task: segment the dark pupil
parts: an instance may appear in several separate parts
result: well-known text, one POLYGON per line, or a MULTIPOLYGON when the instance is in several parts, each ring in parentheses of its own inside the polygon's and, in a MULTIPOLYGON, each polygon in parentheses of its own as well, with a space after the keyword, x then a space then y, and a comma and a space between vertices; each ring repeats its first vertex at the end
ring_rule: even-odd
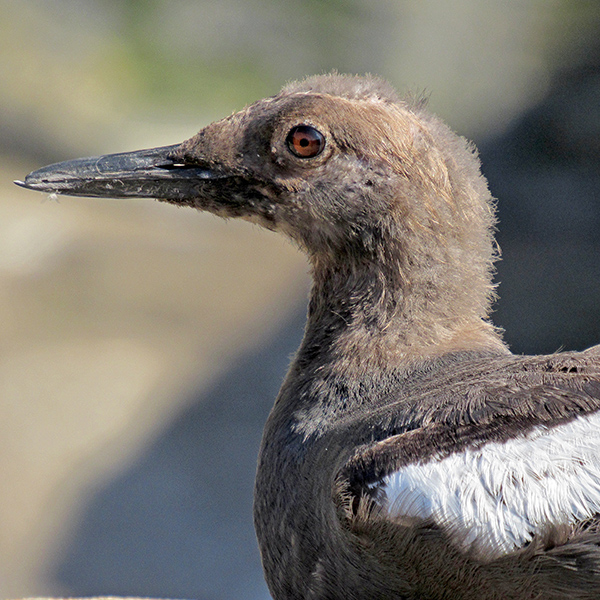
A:
POLYGON ((304 138, 300 139, 300 145, 304 147, 308 146, 310 142, 309 141, 305 136, 304 138))

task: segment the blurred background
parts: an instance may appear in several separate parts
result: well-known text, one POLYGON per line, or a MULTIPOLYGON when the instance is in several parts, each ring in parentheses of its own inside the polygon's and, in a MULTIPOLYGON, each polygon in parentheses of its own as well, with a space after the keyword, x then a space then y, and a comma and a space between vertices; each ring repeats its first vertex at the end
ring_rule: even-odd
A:
POLYGON ((494 316, 515 353, 580 349, 600 341, 600 2, 580 0, 308 0, 290 3, 271 0, 167 1, 0 0, 0 523, 0 597, 126 595, 210 599, 267 599, 250 515, 253 478, 262 426, 301 334, 309 282, 304 258, 282 239, 244 223, 229 222, 152 201, 119 201, 48 197, 18 188, 11 183, 37 167, 69 158, 176 143, 194 134, 199 128, 263 96, 275 94, 286 81, 325 71, 380 74, 402 90, 429 92, 431 108, 460 133, 477 141, 493 194, 499 199, 499 241, 504 254, 498 270, 500 298, 494 316))

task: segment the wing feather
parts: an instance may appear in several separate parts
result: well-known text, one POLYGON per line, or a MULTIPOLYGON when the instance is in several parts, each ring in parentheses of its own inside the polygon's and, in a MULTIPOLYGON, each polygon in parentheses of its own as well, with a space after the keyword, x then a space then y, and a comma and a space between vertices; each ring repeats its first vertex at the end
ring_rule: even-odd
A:
POLYGON ((444 528, 459 547, 497 557, 523 547, 554 528, 566 526, 575 530, 583 523, 597 521, 600 514, 600 351, 593 350, 582 353, 568 353, 543 357, 515 357, 499 360, 495 366, 478 372, 448 372, 446 386, 435 392, 415 393, 412 397, 411 421, 406 421, 406 400, 397 401, 391 396, 377 407, 378 415, 386 415, 387 431, 380 432, 378 439, 359 447, 337 476, 355 498, 365 497, 379 506, 386 519, 406 523, 415 518, 444 528))
POLYGON ((600 513, 600 413, 596 413, 553 428, 539 427, 525 436, 498 443, 492 442, 477 448, 451 454, 439 460, 432 459, 423 463, 412 463, 388 475, 376 484, 384 493, 382 503, 389 517, 417 517, 433 521, 448 528, 462 546, 500 555, 524 546, 552 525, 576 524, 600 513))

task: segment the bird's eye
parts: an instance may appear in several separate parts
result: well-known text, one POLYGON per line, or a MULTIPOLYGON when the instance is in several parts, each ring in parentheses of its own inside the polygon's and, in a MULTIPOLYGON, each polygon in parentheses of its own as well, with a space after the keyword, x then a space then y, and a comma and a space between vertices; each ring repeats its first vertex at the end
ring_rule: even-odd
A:
POLYGON ((287 145, 290 151, 296 156, 302 158, 311 158, 315 157, 321 153, 325 146, 325 136, 312 126, 304 125, 298 125, 291 129, 286 139, 287 145))

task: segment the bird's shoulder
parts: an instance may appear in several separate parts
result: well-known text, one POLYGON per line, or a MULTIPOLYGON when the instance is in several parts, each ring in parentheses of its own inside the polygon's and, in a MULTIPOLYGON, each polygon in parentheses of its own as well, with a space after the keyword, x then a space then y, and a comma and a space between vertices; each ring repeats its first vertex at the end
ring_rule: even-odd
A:
POLYGON ((552 527, 596 527, 600 508, 600 347, 581 352, 569 352, 543 356, 499 356, 454 359, 439 369, 429 369, 407 384, 411 392, 400 400, 393 393, 381 401, 370 417, 378 438, 359 445, 337 475, 339 487, 355 512, 361 504, 368 505, 386 520, 401 522, 428 522, 451 531, 451 537, 458 547, 496 557, 523 547, 552 527))

